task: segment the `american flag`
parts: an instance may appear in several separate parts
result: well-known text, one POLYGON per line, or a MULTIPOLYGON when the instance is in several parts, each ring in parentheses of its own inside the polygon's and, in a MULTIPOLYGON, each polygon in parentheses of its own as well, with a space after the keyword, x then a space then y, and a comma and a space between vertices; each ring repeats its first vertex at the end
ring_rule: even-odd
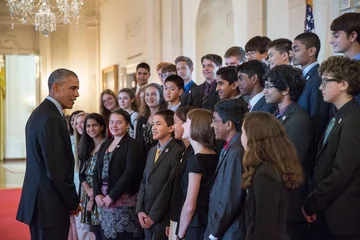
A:
POLYGON ((306 12, 304 24, 304 32, 314 32, 315 28, 313 12, 313 5, 312 0, 306 0, 306 12))

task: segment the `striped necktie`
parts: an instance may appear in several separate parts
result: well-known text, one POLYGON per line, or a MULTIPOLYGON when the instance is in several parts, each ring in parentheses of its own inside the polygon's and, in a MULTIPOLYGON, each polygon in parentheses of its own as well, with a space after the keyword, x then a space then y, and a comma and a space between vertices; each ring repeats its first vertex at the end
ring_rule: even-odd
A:
POLYGON ((324 136, 323 144, 325 144, 325 142, 326 142, 329 135, 330 135, 331 131, 332 130, 334 126, 336 121, 335 117, 333 117, 329 123, 324 136))

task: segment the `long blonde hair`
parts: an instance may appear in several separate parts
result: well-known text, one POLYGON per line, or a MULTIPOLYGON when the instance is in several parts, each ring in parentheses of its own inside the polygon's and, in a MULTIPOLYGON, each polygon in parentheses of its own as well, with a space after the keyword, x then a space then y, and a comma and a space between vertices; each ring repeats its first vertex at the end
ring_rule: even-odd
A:
MULTIPOLYGON (((88 114, 89 113, 81 112, 74 117, 75 124, 74 135, 74 144, 73 153, 75 162, 74 169, 75 167, 75 172, 79 172, 79 157, 80 149, 79 151, 80 146, 80 142, 81 136, 78 132, 76 128, 76 122, 78 117, 83 116, 86 118, 88 114)), ((86 126, 85 126, 84 127, 84 131, 86 131, 86 126)), ((85 122, 84 120, 84 126, 85 124, 85 122)))
POLYGON ((277 172, 284 182, 285 186, 289 189, 295 189, 303 183, 304 175, 302 167, 300 163, 299 157, 295 148, 287 136, 284 128, 280 122, 271 114, 264 112, 252 112, 247 115, 244 120, 243 127, 247 137, 247 148, 243 160, 244 172, 242 176, 242 187, 246 189, 252 187, 252 181, 258 167, 265 162, 270 162, 276 167, 277 172))

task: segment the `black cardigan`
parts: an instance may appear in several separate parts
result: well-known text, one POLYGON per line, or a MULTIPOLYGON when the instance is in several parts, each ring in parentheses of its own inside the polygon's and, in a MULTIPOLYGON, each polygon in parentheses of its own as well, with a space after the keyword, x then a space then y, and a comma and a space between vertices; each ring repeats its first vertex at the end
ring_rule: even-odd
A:
MULTIPOLYGON (((119 199, 123 193, 127 193, 132 196, 138 192, 142 175, 141 152, 138 151, 137 142, 127 134, 126 134, 115 148, 113 151, 109 167, 108 186, 107 193, 112 200, 115 201, 119 199)), ((99 150, 93 180, 93 184, 94 196, 102 195, 101 187, 102 183, 101 177, 103 165, 103 159, 106 151, 113 140, 113 138, 104 142, 99 150)))

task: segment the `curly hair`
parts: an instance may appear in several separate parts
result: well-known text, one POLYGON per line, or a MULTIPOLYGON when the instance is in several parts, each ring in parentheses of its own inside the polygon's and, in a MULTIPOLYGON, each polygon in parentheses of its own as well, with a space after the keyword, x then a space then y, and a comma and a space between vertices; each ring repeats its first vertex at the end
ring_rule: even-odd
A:
POLYGON ((117 108, 119 108, 119 104, 117 99, 118 99, 117 95, 111 90, 109 89, 107 89, 103 91, 100 96, 100 113, 104 118, 107 125, 108 125, 109 119, 109 118, 111 111, 105 108, 103 102, 103 96, 106 94, 113 96, 115 100, 117 108))
MULTIPOLYGON (((149 83, 151 84, 147 84, 145 88, 142 90, 145 92, 147 88, 152 87, 156 88, 159 93, 160 98, 159 103, 159 110, 167 109, 166 101, 165 100, 163 94, 162 88, 159 84, 155 83, 149 83)), ((150 108, 149 108, 144 99, 144 103, 142 104, 140 104, 139 115, 143 117, 148 118, 150 115, 150 108)))
POLYGON ((318 71, 320 76, 325 75, 331 75, 334 79, 341 80, 348 82, 348 86, 347 93, 350 95, 355 96, 360 93, 360 73, 359 75, 360 67, 360 61, 352 60, 344 56, 331 56, 321 64, 318 71))
POLYGON ((290 65, 278 65, 268 71, 265 76, 265 81, 271 82, 274 86, 274 87, 280 91, 285 91, 289 88, 289 94, 292 101, 298 101, 305 87, 306 83, 305 79, 303 77, 301 70, 294 67, 290 65))
POLYGON ((280 122, 271 114, 264 112, 252 112, 245 117, 243 125, 243 134, 246 133, 247 139, 247 145, 245 154, 243 160, 244 172, 242 176, 242 181, 241 186, 245 189, 251 188, 253 179, 258 167, 263 163, 268 162, 272 163, 276 167, 277 172, 284 182, 285 186, 289 189, 296 189, 304 182, 304 175, 297 151, 287 136, 284 128, 280 122))

